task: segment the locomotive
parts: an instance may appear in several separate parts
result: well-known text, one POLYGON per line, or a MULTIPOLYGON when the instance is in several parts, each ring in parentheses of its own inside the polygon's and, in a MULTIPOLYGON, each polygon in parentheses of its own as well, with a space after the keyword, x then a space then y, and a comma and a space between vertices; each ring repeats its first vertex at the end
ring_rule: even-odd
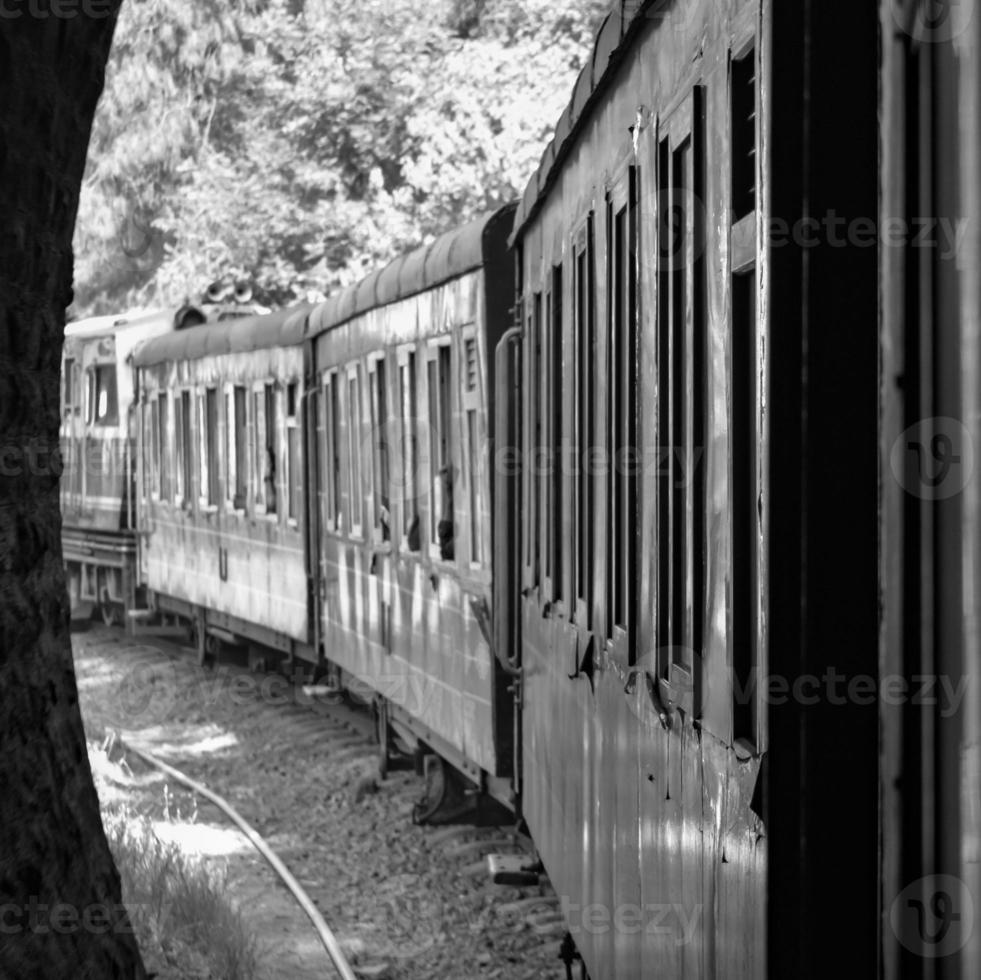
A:
MULTIPOLYGON (((944 21, 916 0, 863 7, 747 0, 614 3, 523 199, 441 237, 317 305, 170 331, 142 342, 132 357, 134 487, 119 485, 141 604, 191 624, 202 660, 230 643, 304 669, 373 702, 383 755, 411 749, 431 776, 417 819, 450 819, 474 797, 507 808, 528 832, 567 913, 566 962, 596 980, 646 977, 978 976, 981 959, 979 867, 978 492, 969 477, 978 433, 978 227, 968 227, 962 254, 858 240, 858 223, 913 222, 924 215, 979 216, 978 24, 962 5, 944 21), (963 683, 961 711, 876 696, 881 683, 927 676, 963 683)), ((85 595, 132 604, 132 585, 86 571, 85 595)))

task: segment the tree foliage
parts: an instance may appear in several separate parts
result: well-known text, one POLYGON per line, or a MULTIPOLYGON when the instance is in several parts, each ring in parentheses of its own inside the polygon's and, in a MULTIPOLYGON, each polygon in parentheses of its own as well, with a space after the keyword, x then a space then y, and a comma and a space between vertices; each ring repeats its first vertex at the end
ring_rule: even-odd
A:
POLYGON ((382 262, 487 209, 520 195, 567 100, 607 4, 604 0, 300 0, 130 0, 123 8, 89 156, 75 242, 77 313, 108 312, 131 306, 182 302, 220 278, 248 279, 262 301, 279 305, 353 281, 382 262))

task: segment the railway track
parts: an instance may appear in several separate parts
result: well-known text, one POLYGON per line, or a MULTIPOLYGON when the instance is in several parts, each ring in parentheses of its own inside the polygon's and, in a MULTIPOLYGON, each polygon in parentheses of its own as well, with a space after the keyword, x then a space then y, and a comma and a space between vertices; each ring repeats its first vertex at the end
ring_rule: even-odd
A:
MULTIPOLYGON (((164 638, 126 636, 121 629, 99 626, 75 636, 76 664, 86 724, 93 731, 118 730, 126 743, 153 753, 228 800, 268 842, 336 933, 357 976, 406 980, 417 977, 452 978, 495 977, 519 980, 566 976, 556 956, 565 930, 559 900, 547 881, 525 888, 494 886, 487 875, 488 853, 526 853, 528 843, 506 827, 463 824, 437 828, 413 826, 410 814, 424 787, 415 771, 396 771, 379 779, 373 719, 367 711, 303 692, 303 686, 273 675, 252 673, 242 662, 222 661, 209 671, 198 666, 193 651, 164 638)), ((189 791, 168 786, 168 806, 182 813, 196 810, 189 791)), ((294 914, 314 933, 298 905, 294 914)))

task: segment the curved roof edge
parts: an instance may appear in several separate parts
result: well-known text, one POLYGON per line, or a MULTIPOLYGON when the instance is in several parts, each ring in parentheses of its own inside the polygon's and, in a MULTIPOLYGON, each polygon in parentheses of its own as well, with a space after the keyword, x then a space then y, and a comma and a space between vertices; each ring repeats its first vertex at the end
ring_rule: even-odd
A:
POLYGON ((65 338, 83 338, 114 335, 120 331, 135 326, 142 326, 161 317, 172 319, 178 310, 175 306, 167 308, 141 308, 115 314, 100 315, 74 320, 65 324, 64 333, 65 338))
POLYGON ((643 23, 654 13, 654 9, 666 7, 665 0, 615 0, 595 36, 593 50, 574 84, 570 100, 556 125, 553 137, 543 153, 539 166, 529 179, 516 214, 508 243, 513 246, 524 227, 534 216, 551 187, 555 173, 572 147, 582 125, 589 113, 600 89, 615 73, 621 54, 630 44, 643 23))
POLYGON ((140 368, 171 361, 195 360, 202 357, 255 351, 268 348, 296 346, 303 342, 307 315, 312 308, 311 304, 302 304, 263 315, 241 317, 215 322, 210 322, 170 333, 147 341, 137 348, 133 356, 134 364, 140 368))
POLYGON ((313 336, 337 326, 365 312, 411 297, 480 267, 486 263, 485 242, 488 232, 505 222, 504 236, 509 235, 516 204, 512 203, 481 215, 476 219, 438 237, 431 243, 398 257, 387 265, 374 271, 358 282, 334 294, 311 310, 308 322, 308 335, 313 336))

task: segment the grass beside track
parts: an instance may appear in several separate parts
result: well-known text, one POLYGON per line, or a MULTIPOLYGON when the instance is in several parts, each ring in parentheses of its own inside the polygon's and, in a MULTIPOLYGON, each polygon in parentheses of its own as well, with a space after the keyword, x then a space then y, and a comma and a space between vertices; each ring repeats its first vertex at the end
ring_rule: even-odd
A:
MULTIPOLYGON (((109 844, 121 877, 122 895, 149 974, 157 980, 252 980, 259 978, 260 951, 243 918, 226 898, 226 883, 221 874, 182 852, 176 844, 159 840, 148 820, 127 805, 113 802, 103 806, 103 822, 109 844)), ((100 771, 114 764, 103 758, 94 767, 98 784, 100 771)), ((97 756, 102 750, 90 744, 90 756, 97 756)))

